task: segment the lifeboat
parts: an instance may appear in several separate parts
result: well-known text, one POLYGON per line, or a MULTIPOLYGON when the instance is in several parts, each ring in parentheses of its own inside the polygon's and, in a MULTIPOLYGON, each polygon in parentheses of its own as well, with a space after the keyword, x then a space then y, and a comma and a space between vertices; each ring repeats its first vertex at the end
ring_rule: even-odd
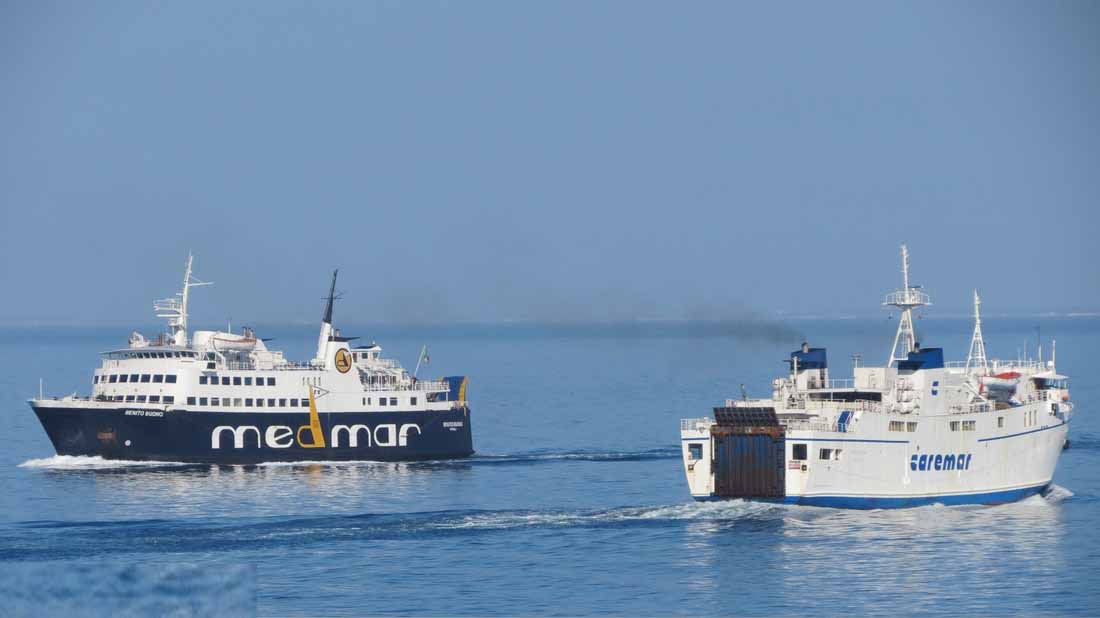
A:
POLYGON ((222 332, 218 332, 212 335, 210 340, 215 349, 219 351, 251 351, 255 349, 258 341, 251 329, 245 329, 243 334, 237 334, 222 332))
POLYGON ((996 400, 1007 400, 1014 394, 1018 385, 1021 374, 1013 371, 1012 371, 981 377, 981 391, 996 400))

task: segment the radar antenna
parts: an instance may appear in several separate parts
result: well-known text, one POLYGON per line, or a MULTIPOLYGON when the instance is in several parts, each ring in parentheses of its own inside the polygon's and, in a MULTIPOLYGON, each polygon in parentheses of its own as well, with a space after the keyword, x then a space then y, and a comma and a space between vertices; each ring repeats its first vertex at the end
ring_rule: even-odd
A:
POLYGON ((157 317, 168 319, 172 344, 176 346, 184 347, 188 345, 188 314, 189 288, 194 287, 213 284, 213 282, 202 282, 192 276, 192 269, 193 255, 189 253, 186 266, 182 291, 178 293, 172 298, 159 300, 154 302, 154 308, 157 317))
POLYGON ((887 367, 893 365, 896 361, 905 360, 910 352, 915 351, 917 339, 912 313, 913 308, 924 306, 931 304, 930 297, 918 286, 911 286, 909 280, 909 256, 907 246, 903 243, 901 247, 903 282, 903 288, 887 295, 883 303, 884 306, 892 306, 901 309, 901 315, 887 367), (899 354, 899 348, 904 346, 899 354))
POLYGON ((972 369, 979 375, 985 375, 988 371, 988 363, 984 341, 981 327, 980 308, 981 300, 977 290, 974 290, 974 311, 975 325, 965 371, 965 375, 969 375, 972 369))

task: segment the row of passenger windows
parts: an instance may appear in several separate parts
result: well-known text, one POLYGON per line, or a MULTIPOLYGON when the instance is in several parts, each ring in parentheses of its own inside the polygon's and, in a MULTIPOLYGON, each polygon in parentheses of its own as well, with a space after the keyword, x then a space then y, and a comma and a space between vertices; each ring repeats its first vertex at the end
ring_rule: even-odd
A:
MULTIPOLYGON (((398 406, 398 397, 379 397, 378 405, 383 407, 387 406, 398 406)), ((369 405, 373 405, 373 397, 367 397, 362 400, 364 406, 369 405)), ((410 405, 417 406, 417 397, 410 397, 410 405)))
MULTIPOLYGON (((791 460, 804 461, 808 459, 808 446, 803 443, 796 443, 792 445, 792 451, 791 460)), ((843 449, 821 448, 819 451, 819 459, 824 460, 840 460, 843 449)))
MULTIPOLYGON (((115 395, 112 399, 117 402, 155 403, 174 404, 174 396, 168 395, 163 396, 157 395, 115 395)), ((101 400, 111 401, 111 397, 108 396, 101 400)))
POLYGON ((94 376, 93 383, 167 383, 174 384, 177 380, 177 376, 173 374, 112 374, 109 376, 94 376))
POLYGON ((176 351, 174 352, 132 352, 124 353, 120 356, 133 359, 140 358, 148 359, 181 358, 197 358, 197 353, 185 351, 183 352, 176 351))
POLYGON ((966 420, 964 421, 950 421, 950 431, 960 431, 960 426, 962 431, 976 431, 976 420, 966 420))
MULTIPOLYGON (((250 376, 236 376, 232 377, 224 376, 220 376, 220 385, 248 386, 252 386, 254 382, 256 386, 273 386, 277 385, 275 377, 257 377, 254 379, 250 376)), ((219 385, 219 376, 215 375, 207 376, 202 374, 199 378, 199 385, 219 385)))
POLYGON ((285 398, 251 398, 187 397, 187 405, 211 406, 242 407, 309 407, 309 399, 285 398))
POLYGON ((888 431, 909 432, 916 432, 918 423, 917 422, 893 421, 889 421, 888 431))

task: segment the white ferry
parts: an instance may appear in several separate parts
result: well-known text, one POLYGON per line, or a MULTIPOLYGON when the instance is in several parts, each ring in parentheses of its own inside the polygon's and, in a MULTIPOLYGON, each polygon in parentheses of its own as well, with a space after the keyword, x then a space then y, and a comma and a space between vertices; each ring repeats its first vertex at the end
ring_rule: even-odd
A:
POLYGON ((974 293, 975 328, 967 361, 944 363, 942 348, 920 348, 913 320, 913 309, 930 304, 929 295, 909 282, 909 255, 902 245, 904 288, 887 295, 883 305, 900 309, 899 324, 887 365, 880 367, 855 366, 852 379, 834 380, 829 375, 826 350, 805 345, 789 355, 790 374, 773 380, 771 398, 730 400, 714 410, 714 418, 683 419, 681 425, 683 464, 691 494, 697 500, 740 498, 843 508, 894 508, 931 504, 986 504, 1010 502, 1048 489, 1067 437, 1072 411, 1066 377, 1056 372, 1054 343, 1049 361, 1044 364, 1040 346, 1038 360, 988 360, 982 333, 978 292, 974 293))
POLYGON ((332 325, 336 275, 334 271, 314 358, 302 363, 287 361, 282 352, 271 350, 250 328, 238 333, 200 330, 188 335, 188 304, 191 288, 207 284, 192 277, 192 259, 189 255, 181 291, 176 297, 154 303, 158 317, 168 318, 168 331, 152 342, 134 331, 126 348, 104 352, 102 362, 92 377, 91 395, 33 399, 29 401, 59 455, 96 456, 111 459, 235 464, 280 461, 347 460, 417 460, 467 457, 473 453, 469 408, 466 401, 467 379, 461 376, 419 381, 394 360, 383 358, 379 345, 351 346, 357 338, 343 336, 332 325))

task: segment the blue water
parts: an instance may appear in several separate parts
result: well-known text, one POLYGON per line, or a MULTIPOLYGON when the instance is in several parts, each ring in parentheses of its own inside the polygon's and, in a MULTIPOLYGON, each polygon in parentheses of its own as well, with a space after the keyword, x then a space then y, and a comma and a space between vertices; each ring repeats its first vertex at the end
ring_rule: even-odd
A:
MULTIPOLYGON (((668 615, 836 615, 841 613, 1099 615, 1100 425, 1092 408, 1100 396, 1093 359, 1100 346, 1100 319, 988 320, 986 333, 991 355, 1013 357, 1041 324, 1044 338, 1058 337, 1058 370, 1071 376, 1077 415, 1050 494, 1009 505, 856 511, 732 502, 696 504, 688 498, 677 450, 679 418, 703 415, 744 383, 752 395, 762 395, 802 336, 829 349, 833 377, 847 377, 854 351, 876 365, 887 356, 893 321, 804 321, 791 324, 681 324, 598 326, 477 325, 421 328, 368 326, 343 330, 379 340, 388 354, 412 365, 422 342, 432 344, 428 375, 470 374, 476 458, 456 463, 222 466, 125 464, 57 457, 26 403, 43 377, 48 393, 87 392, 97 352, 124 344, 128 329, 0 330, 0 409, 7 438, 0 460, 0 614, 385 615, 668 615)), ((919 323, 925 345, 943 345, 954 359, 965 355, 971 327, 967 321, 928 319, 919 323)), ((293 357, 305 358, 316 334, 313 327, 262 328, 293 357)))

